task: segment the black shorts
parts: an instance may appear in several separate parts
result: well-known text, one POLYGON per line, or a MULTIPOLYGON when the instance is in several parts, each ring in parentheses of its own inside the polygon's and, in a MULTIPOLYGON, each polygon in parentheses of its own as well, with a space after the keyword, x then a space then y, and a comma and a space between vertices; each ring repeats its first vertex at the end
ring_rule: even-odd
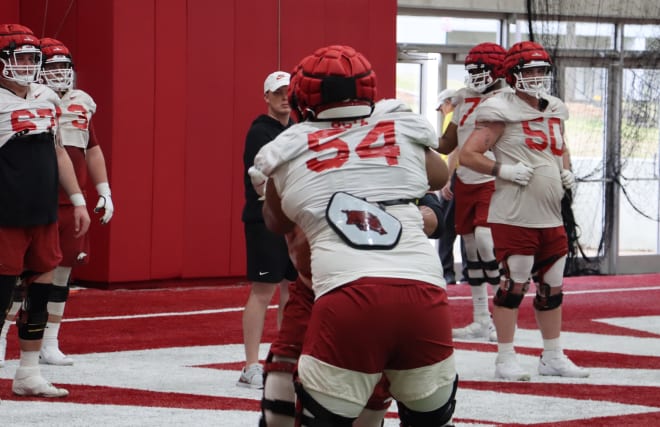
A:
POLYGON ((264 223, 260 222, 256 223, 244 223, 246 246, 246 250, 247 270, 246 275, 248 280, 252 282, 278 283, 285 279, 293 282, 297 277, 297 272, 289 257, 287 245, 284 236, 273 233, 268 230, 264 223))

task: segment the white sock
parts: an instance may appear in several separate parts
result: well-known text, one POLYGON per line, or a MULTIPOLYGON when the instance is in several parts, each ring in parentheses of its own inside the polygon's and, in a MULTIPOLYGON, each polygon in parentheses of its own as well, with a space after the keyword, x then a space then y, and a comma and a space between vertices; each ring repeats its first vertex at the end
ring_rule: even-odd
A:
POLYGON ((543 339, 543 355, 546 356, 561 354, 563 353, 560 343, 560 337, 553 339, 543 339))
POLYGON ((15 318, 17 313, 21 306, 21 301, 14 301, 10 307, 5 320, 2 327, 0 331, 0 338, 6 339, 8 331, 11 325, 15 323, 15 318))
MULTIPOLYGON (((48 321, 44 333, 42 347, 59 347, 58 342, 58 336, 61 323, 48 321)), ((54 270, 53 277, 53 286, 67 287, 72 267, 65 267, 59 266, 54 270)), ((51 315, 62 317, 64 312, 66 302, 56 302, 48 301, 47 310, 50 316, 51 315)))
POLYGON ((42 347, 58 347, 58 335, 61 323, 57 322, 47 322, 46 328, 44 331, 42 347))
POLYGON ((486 320, 490 318, 488 292, 486 283, 482 283, 477 286, 470 286, 472 296, 473 306, 473 318, 475 322, 486 320))
POLYGON ((515 353, 514 346, 513 342, 509 343, 498 343, 497 346, 498 350, 498 354, 515 353))
POLYGON ((39 351, 21 351, 20 358, 19 367, 39 367, 39 351))

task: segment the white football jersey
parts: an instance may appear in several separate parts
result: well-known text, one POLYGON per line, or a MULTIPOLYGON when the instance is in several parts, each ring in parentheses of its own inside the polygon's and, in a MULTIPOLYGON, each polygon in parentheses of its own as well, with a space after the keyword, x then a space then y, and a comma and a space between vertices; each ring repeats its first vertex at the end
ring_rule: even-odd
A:
POLYGON ((56 93, 46 86, 41 84, 31 83, 28 87, 28 92, 25 98, 21 98, 8 90, 0 87, 0 148, 15 135, 34 134, 57 131, 57 117, 59 110, 59 98, 56 93))
MULTIPOLYGON (((467 139, 473 131, 475 127, 475 111, 479 104, 489 97, 502 92, 514 92, 511 88, 507 86, 488 93, 483 94, 469 88, 463 88, 458 91, 456 97, 459 101, 455 108, 452 121, 457 127, 457 148, 460 150, 464 145, 467 139)), ((493 176, 475 171, 459 164, 456 173, 463 183, 470 184, 479 184, 489 182, 495 179, 493 176)), ((489 151, 485 153, 486 157, 494 160, 494 154, 489 151)))
POLYGON ((534 170, 529 185, 523 186, 498 178, 496 182, 496 190, 492 197, 489 212, 489 222, 501 223, 533 228, 557 227, 563 224, 561 212, 561 202, 564 192, 560 175, 562 164, 562 155, 565 149, 563 136, 564 120, 568 120, 568 111, 565 105, 560 99, 546 95, 547 107, 542 111, 533 108, 513 93, 508 92, 496 95, 483 101, 476 111, 476 120, 505 122, 505 129, 503 134, 491 148, 496 158, 502 165, 514 165, 521 162, 534 170))
POLYGON ((428 180, 425 167, 425 147, 437 147, 437 136, 431 124, 422 116, 411 112, 399 102, 387 100, 377 105, 372 117, 344 122, 303 122, 289 128, 260 150, 255 159, 255 166, 274 180, 285 214, 302 228, 310 243, 313 288, 317 298, 334 288, 362 277, 382 277, 420 280, 440 286, 444 285, 442 269, 437 253, 423 232, 421 215, 414 203, 401 204, 385 207, 386 212, 397 218, 402 224, 402 232, 398 245, 392 249, 357 249, 346 244, 326 221, 326 209, 331 198, 337 192, 346 192, 371 202, 401 199, 414 199, 422 197, 428 189, 428 180))
POLYGON ((78 89, 71 89, 65 93, 61 100, 61 115, 59 121, 61 139, 63 145, 76 147, 86 149, 89 141, 89 127, 91 119, 96 110, 96 105, 90 95, 83 91, 78 89))

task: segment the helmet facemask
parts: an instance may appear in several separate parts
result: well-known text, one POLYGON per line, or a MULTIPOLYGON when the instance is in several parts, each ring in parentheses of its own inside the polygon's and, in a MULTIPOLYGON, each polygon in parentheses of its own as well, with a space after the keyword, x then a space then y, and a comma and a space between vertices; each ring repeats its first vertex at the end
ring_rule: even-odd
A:
POLYGON ((472 48, 465 59, 465 69, 468 73, 465 83, 467 87, 472 89, 480 93, 484 93, 497 82, 500 77, 502 63, 506 54, 506 50, 501 46, 495 43, 485 42, 477 45, 472 48))
POLYGON ((36 46, 28 45, 24 45, 13 49, 5 49, 0 52, 0 60, 3 64, 2 76, 6 79, 17 83, 22 86, 26 86, 38 80, 41 66, 41 52, 36 46))
POLYGON ((481 93, 483 93, 498 80, 493 77, 492 72, 490 68, 482 64, 481 65, 475 64, 469 64, 464 67, 468 72, 465 81, 465 85, 469 88, 481 93))
POLYGON ((552 84, 551 64, 543 61, 533 61, 525 64, 513 73, 516 81, 515 88, 520 91, 539 98, 550 93, 552 84), (538 75, 523 77, 523 70, 533 69, 534 68, 543 68, 545 72, 541 75, 538 75))
POLYGON ((59 92, 64 92, 73 87, 74 75, 73 65, 71 61, 68 57, 61 55, 57 55, 45 61, 41 74, 41 81, 52 89, 59 92))

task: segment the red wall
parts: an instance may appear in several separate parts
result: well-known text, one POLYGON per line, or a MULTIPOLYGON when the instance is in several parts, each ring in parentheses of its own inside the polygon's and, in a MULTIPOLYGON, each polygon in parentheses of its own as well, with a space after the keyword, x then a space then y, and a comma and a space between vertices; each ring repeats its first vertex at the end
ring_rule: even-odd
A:
POLYGON ((378 77, 379 98, 395 95, 396 25, 396 0, 318 0, 303 2, 296 0, 236 0, 219 2, 212 0, 135 0, 124 2, 52 0, 9 0, 20 23, 29 26, 39 36, 57 37, 70 46, 77 67, 79 87, 93 95, 99 107, 93 122, 109 166, 110 180, 116 207, 115 216, 107 227, 95 223, 90 232, 93 244, 90 264, 74 273, 83 281, 110 283, 172 279, 243 277, 245 266, 243 228, 240 217, 243 204, 242 159, 244 136, 253 118, 266 110, 262 96, 263 78, 276 69, 290 70, 304 56, 327 44, 350 44, 370 59, 378 77))

